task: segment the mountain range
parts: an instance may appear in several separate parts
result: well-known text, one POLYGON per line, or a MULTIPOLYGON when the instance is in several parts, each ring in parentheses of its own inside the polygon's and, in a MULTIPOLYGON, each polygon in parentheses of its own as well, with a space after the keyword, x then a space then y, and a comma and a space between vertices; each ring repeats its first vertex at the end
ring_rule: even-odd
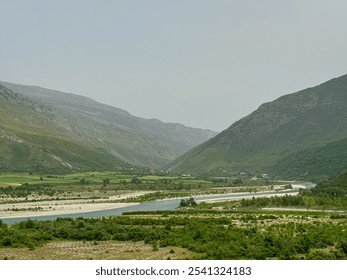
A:
POLYGON ((263 104, 256 110, 247 116, 234 123, 228 128, 206 142, 197 146, 168 165, 166 169, 170 171, 221 176, 232 176, 243 174, 254 176, 309 179, 314 178, 325 178, 338 175, 347 168, 347 74, 338 78, 335 78, 317 86, 283 96, 271 102, 263 104))
POLYGON ((159 168, 167 164, 190 149, 216 135, 217 133, 210 130, 192 128, 179 124, 165 123, 155 119, 145 119, 133 116, 124 110, 102 104, 83 96, 32 86, 22 85, 5 82, 0 82, 0 170, 13 171, 39 171, 62 172, 82 170, 115 170, 134 167, 159 168))
POLYGON ((165 123, 155 119, 145 119, 133 116, 124 110, 102 104, 83 96, 31 86, 0 82, 0 171, 29 171, 62 172, 84 170, 122 170, 137 167, 164 169, 170 172, 212 176, 256 176, 266 178, 299 179, 312 180, 333 177, 347 171, 347 74, 316 86, 283 96, 273 101, 261 105, 258 109, 233 124, 219 134, 210 130, 189 128, 179 124, 165 123))

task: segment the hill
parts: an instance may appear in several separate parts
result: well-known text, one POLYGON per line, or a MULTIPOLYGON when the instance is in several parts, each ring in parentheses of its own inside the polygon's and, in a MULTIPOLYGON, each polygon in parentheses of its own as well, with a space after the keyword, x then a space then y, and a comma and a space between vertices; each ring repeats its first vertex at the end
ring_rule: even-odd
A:
POLYGON ((186 127, 180 124, 164 123, 155 119, 145 119, 133 116, 126 111, 110 106, 99 103, 89 98, 77 95, 39 87, 14 84, 5 82, 0 82, 5 86, 12 91, 23 95, 40 104, 45 104, 58 112, 52 120, 56 126, 66 129, 76 138, 93 147, 104 150, 107 153, 128 163, 139 166, 144 166, 152 168, 158 168, 167 164, 195 146, 209 139, 217 134, 213 131, 186 127))
POLYGON ((244 172, 252 176, 263 174, 285 178, 311 178, 335 176, 347 166, 345 158, 347 138, 347 74, 317 86, 283 96, 274 101, 261 105, 256 111, 236 122, 215 137, 188 152, 168 166, 168 170, 225 176, 235 175, 244 172))

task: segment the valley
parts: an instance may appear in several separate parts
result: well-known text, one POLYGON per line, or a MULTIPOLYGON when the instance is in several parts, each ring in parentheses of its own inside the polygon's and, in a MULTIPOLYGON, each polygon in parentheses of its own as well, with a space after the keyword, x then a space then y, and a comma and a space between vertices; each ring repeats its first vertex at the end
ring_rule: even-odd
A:
POLYGON ((347 74, 317 86, 284 96, 264 104, 220 133, 204 129, 189 128, 183 125, 136 117, 124 110, 99 103, 86 97, 39 87, 0 82, 0 259, 250 259, 347 259, 347 140, 347 74))

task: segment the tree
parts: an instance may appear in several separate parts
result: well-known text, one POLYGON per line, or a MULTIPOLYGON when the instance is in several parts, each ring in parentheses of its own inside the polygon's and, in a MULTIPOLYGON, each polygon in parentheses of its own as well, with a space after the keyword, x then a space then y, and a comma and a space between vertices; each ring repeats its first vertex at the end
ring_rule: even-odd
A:
POLYGON ((109 185, 110 181, 107 177, 106 179, 103 179, 103 187, 106 187, 107 185, 108 183, 109 185))
POLYGON ((195 198, 191 198, 187 199, 181 199, 179 207, 196 207, 197 205, 197 204, 194 199, 195 198))
POLYGON ((140 184, 141 182, 141 180, 137 177, 133 177, 131 181, 131 183, 136 184, 140 184))
POLYGON ((80 179, 80 184, 83 185, 87 185, 89 183, 84 177, 80 179))

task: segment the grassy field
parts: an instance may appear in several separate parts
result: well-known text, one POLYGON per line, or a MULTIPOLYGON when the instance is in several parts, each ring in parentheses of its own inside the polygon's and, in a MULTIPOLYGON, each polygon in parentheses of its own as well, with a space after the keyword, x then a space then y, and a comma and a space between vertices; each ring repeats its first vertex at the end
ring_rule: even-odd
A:
POLYGON ((44 183, 48 183, 54 185, 62 185, 79 184, 80 179, 84 178, 91 184, 102 184, 103 180, 107 178, 113 184, 136 183, 133 179, 138 178, 140 183, 144 184, 159 183, 163 185, 176 185, 208 187, 214 186, 215 187, 252 186, 259 186, 270 185, 275 183, 279 183, 278 181, 272 182, 260 179, 256 180, 250 180, 246 179, 221 177, 202 178, 190 176, 166 175, 157 175, 114 172, 84 172, 82 173, 76 173, 60 175, 33 173, 0 173, 0 187, 13 186, 18 186, 26 183, 32 185, 36 185, 44 183))

